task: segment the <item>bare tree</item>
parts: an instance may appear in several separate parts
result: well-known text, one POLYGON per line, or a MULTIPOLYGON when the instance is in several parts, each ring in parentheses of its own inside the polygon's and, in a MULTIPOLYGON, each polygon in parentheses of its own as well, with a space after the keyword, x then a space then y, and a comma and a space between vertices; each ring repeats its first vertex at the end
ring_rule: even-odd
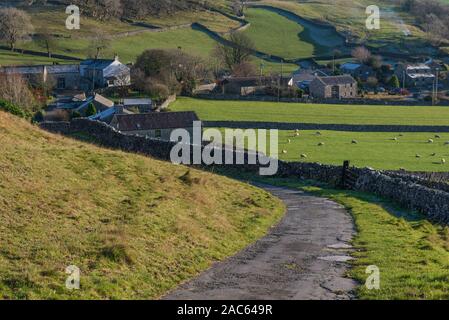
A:
POLYGON ((252 63, 247 61, 240 64, 234 66, 232 70, 232 75, 236 77, 248 77, 257 75, 258 72, 256 66, 252 63))
POLYGON ((15 48, 17 42, 22 41, 29 39, 29 34, 33 32, 33 27, 29 15, 25 12, 21 10, 14 8, 4 8, 0 10, 0 40, 7 42, 12 52, 15 48))
POLYGON ((239 65, 249 60, 255 48, 253 41, 243 33, 235 32, 231 34, 229 41, 231 42, 228 44, 217 44, 217 45, 214 51, 214 54, 221 59, 223 63, 229 70, 233 69, 235 65, 239 65))
POLYGON ((21 107, 23 110, 34 111, 35 100, 31 91, 28 84, 22 76, 16 73, 2 73, 0 76, 0 99, 2 99, 21 107))
POLYGON ((43 28, 36 36, 36 41, 39 46, 45 49, 47 53, 49 58, 53 57, 52 56, 52 52, 57 48, 58 43, 54 37, 51 33, 47 28, 43 28))
POLYGON ((370 59, 371 55, 370 51, 367 48, 363 47, 360 46, 352 50, 352 56, 356 59, 361 63, 366 63, 370 59))
POLYGON ((104 32, 100 30, 97 30, 95 34, 92 38, 89 45, 88 51, 90 56, 94 58, 94 59, 98 59, 100 56, 102 52, 103 52, 110 47, 111 41, 109 35, 108 35, 104 32))

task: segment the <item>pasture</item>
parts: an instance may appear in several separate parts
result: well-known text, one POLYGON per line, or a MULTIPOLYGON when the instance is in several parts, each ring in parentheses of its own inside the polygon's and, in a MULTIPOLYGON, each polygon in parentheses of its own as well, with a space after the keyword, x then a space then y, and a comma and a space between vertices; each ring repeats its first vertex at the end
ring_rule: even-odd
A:
POLYGON ((180 98, 169 107, 173 111, 183 111, 194 110, 202 120, 241 121, 258 121, 300 123, 347 124, 409 125, 449 125, 449 107, 437 106, 433 107, 425 106, 395 106, 351 105, 308 104, 247 101, 218 101, 187 98, 180 98))
POLYGON ((406 133, 402 134, 385 132, 377 133, 326 131, 321 131, 319 136, 316 131, 301 131, 299 137, 292 131, 279 131, 279 158, 288 161, 302 161, 341 165, 344 160, 351 160, 351 164, 360 167, 371 167, 375 169, 396 170, 402 168, 412 171, 449 171, 449 164, 442 164, 442 159, 449 160, 449 146, 444 143, 449 140, 449 133, 438 135, 442 138, 435 138, 435 134, 429 133, 406 133), (429 139, 433 139, 434 143, 429 143, 429 139), (305 154, 307 158, 300 157, 305 154), (284 149, 288 153, 283 153, 284 149))
POLYGON ((247 9, 245 15, 246 19, 252 24, 244 33, 253 40, 257 49, 264 52, 290 59, 295 58, 312 56, 318 53, 319 48, 315 47, 308 39, 304 27, 279 15, 279 14, 262 9, 247 9))
MULTIPOLYGON (((295 131, 279 130, 278 154, 271 155, 285 161, 315 162, 325 164, 342 165, 343 161, 350 160, 352 165, 359 167, 369 167, 381 170, 398 170, 402 168, 411 171, 449 171, 449 147, 445 142, 449 140, 449 133, 439 134, 437 139, 433 133, 406 133, 402 134, 385 132, 377 133, 326 131, 304 131, 300 131, 298 136, 295 131), (443 163, 443 159, 448 161, 448 163, 443 163), (429 143, 430 138, 433 142, 429 143)), ((267 148, 260 151, 268 154, 270 142, 267 135, 267 148)), ((225 128, 220 129, 224 137, 225 128)), ((246 139, 244 147, 248 147, 246 139)), ((205 139, 209 138, 205 135, 205 139)))

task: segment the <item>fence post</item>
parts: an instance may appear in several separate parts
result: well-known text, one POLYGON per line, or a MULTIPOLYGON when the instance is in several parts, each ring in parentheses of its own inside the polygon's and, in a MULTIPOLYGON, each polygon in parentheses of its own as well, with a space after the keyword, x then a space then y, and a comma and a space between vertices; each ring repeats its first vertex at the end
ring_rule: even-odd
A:
POLYGON ((350 162, 349 160, 345 160, 343 164, 342 172, 341 183, 341 187, 344 188, 346 187, 346 179, 350 164, 350 162))

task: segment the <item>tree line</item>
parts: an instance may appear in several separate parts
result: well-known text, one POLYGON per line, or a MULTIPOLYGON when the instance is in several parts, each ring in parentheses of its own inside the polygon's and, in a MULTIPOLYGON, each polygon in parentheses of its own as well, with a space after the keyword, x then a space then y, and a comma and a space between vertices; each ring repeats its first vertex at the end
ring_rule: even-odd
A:
MULTIPOLYGON (((97 19, 102 20, 113 18, 143 18, 148 15, 155 16, 160 16, 173 14, 179 11, 196 9, 201 8, 207 8, 213 5, 213 1, 209 0, 124 0, 53 0, 52 3, 58 3, 62 5, 69 5, 74 4, 80 7, 82 13, 97 19)), ((28 2, 31 4, 44 4, 51 1, 43 0, 36 0, 28 2)))
POLYGON ((396 0, 396 4, 397 2, 403 10, 413 16, 416 22, 428 35, 428 37, 432 44, 438 46, 443 42, 449 40, 449 6, 438 0, 396 0))

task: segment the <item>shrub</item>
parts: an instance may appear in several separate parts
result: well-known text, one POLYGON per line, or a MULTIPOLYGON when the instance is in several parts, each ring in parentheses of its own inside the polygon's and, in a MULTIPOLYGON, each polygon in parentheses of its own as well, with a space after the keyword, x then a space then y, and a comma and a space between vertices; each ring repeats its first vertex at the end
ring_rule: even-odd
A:
POLYGON ((43 110, 39 110, 41 111, 36 112, 33 118, 33 121, 36 122, 43 122, 45 117, 45 112, 43 110))
POLYGON ((393 75, 390 80, 389 83, 389 85, 393 88, 398 88, 400 87, 400 83, 398 78, 397 75, 393 75))
POLYGON ((92 116, 97 114, 97 111, 95 105, 92 103, 90 103, 87 108, 86 112, 85 113, 86 117, 92 116))
POLYGON ((81 116, 81 114, 77 111, 73 111, 71 115, 72 120, 73 119, 82 117, 81 116))
POLYGON ((29 115, 18 106, 7 101, 0 99, 0 110, 2 110, 8 112, 12 114, 20 117, 25 118, 29 115))

